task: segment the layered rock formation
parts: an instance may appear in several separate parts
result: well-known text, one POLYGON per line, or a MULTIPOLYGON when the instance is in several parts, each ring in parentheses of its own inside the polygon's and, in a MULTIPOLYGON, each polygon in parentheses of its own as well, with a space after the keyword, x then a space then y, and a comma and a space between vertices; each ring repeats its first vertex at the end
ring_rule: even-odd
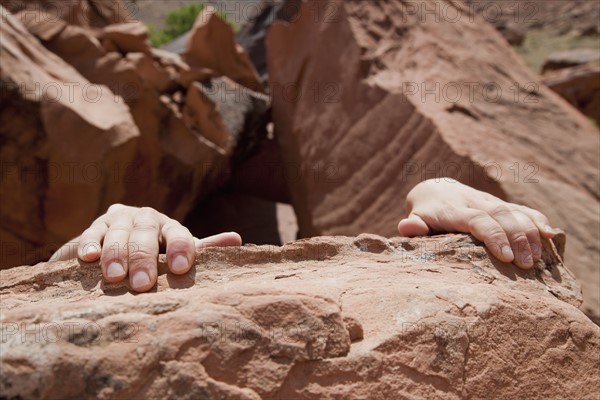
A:
POLYGON ((543 78, 543 83, 570 103, 584 114, 600 123, 600 65, 589 64, 560 69, 544 74, 543 78))
POLYGON ((255 70, 234 40, 232 30, 207 7, 191 38, 211 34, 211 41, 192 40, 186 54, 189 64, 178 56, 150 48, 146 26, 134 21, 119 1, 80 1, 56 4, 42 1, 3 2, 12 12, 2 8, 2 85, 0 118, 3 141, 1 151, 2 172, 1 189, 3 193, 1 217, 2 268, 46 260, 55 249, 78 234, 114 202, 150 206, 181 220, 200 199, 225 183, 230 173, 232 157, 244 159, 244 152, 250 152, 265 132, 267 97, 251 89, 261 89, 255 70), (253 88, 242 87, 236 80, 253 88), (241 141, 244 149, 236 150, 241 141))
POLYGON ((195 266, 186 276, 169 275, 162 257, 156 290, 136 296, 128 291, 127 283, 105 285, 98 264, 81 264, 75 260, 0 271, 0 302, 2 338, 0 393, 6 398, 129 398, 134 399, 183 398, 272 399, 422 398, 439 399, 472 398, 590 398, 600 390, 599 378, 600 330, 576 308, 581 302, 579 287, 570 272, 564 267, 554 245, 546 241, 542 260, 529 272, 491 260, 484 247, 465 235, 449 235, 412 240, 364 235, 357 237, 324 237, 294 242, 282 247, 207 248, 197 254, 195 266))
POLYGON ((542 73, 572 67, 588 64, 596 64, 600 63, 600 49, 576 49, 574 50, 557 52, 550 54, 542 67, 542 73))
POLYGON ((291 23, 274 23, 267 38, 268 62, 276 135, 281 145, 302 236, 371 233, 390 236, 395 234, 395 222, 404 214, 403 201, 408 191, 417 183, 428 178, 448 176, 512 202, 528 205, 545 213, 556 226, 566 229, 570 236, 566 258, 583 285, 584 310, 593 317, 600 317, 600 244, 599 172, 598 167, 600 137, 589 121, 542 84, 494 29, 457 2, 436 2, 447 11, 442 15, 424 11, 437 7, 431 2, 424 2, 420 10, 414 10, 414 2, 307 1, 291 23))
POLYGON ((525 36, 528 30, 537 29, 543 29, 554 34, 574 37, 600 35, 600 22, 598 18, 598 2, 583 0, 573 0, 569 1, 557 0, 532 0, 527 2, 498 0, 463 0, 470 11, 478 14, 494 26, 509 40, 515 33, 525 36))
POLYGON ((2 196, 0 239, 2 246, 2 268, 48 259, 51 248, 73 236, 116 199, 124 197, 127 190, 127 164, 133 162, 140 133, 125 103, 114 101, 115 96, 108 87, 93 84, 61 59, 44 48, 25 28, 19 21, 1 7, 2 23, 0 27, 2 36, 0 66, 2 78, 0 125, 2 140, 1 152, 2 174, 0 181, 2 196))

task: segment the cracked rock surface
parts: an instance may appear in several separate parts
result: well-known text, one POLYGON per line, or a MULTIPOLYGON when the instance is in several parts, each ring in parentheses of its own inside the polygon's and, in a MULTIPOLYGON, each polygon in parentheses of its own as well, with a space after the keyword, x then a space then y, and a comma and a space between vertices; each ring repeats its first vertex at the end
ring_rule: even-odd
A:
POLYGON ((293 242, 282 247, 248 245, 240 248, 208 248, 198 253, 193 269, 179 278, 168 273, 164 259, 160 260, 158 284, 151 293, 134 295, 125 283, 105 285, 98 265, 73 261, 40 264, 0 271, 0 322, 2 326, 0 396, 8 398, 184 398, 268 399, 427 398, 590 398, 600 390, 598 375, 600 352, 600 329, 577 308, 582 301, 579 286, 551 242, 546 242, 542 261, 527 272, 491 259, 482 244, 463 234, 413 239, 387 239, 372 234, 355 237, 320 237, 293 242))

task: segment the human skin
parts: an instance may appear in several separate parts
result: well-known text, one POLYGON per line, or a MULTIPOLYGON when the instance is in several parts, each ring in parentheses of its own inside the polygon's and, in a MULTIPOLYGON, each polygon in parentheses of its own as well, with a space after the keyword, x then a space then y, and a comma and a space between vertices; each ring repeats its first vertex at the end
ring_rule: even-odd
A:
MULTIPOLYGON (((406 205, 409 216, 398 223, 398 232, 403 236, 412 237, 448 232, 470 233, 483 242, 494 256, 504 262, 512 262, 520 268, 529 269, 541 256, 541 240, 551 238, 561 231, 551 227, 549 221, 542 213, 524 206, 509 203, 487 193, 476 190, 449 178, 440 178, 419 183, 407 194, 406 205)), ((97 219, 77 238, 68 245, 77 245, 77 257, 86 262, 99 261, 106 282, 119 282, 129 276, 131 288, 138 292, 148 291, 155 285, 157 278, 157 258, 162 245, 165 249, 170 272, 179 275, 187 273, 192 266, 197 248, 213 246, 240 246, 243 240, 236 232, 229 232, 202 239, 195 238, 188 229, 175 220, 149 207, 140 208, 116 204, 110 207, 106 213, 97 219)), ((56 260, 71 258, 66 244, 51 259, 56 260)))

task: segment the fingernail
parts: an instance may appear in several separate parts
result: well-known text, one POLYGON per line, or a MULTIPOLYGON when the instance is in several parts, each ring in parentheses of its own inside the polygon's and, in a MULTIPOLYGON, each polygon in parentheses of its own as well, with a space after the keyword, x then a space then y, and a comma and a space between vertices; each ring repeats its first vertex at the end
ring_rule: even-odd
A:
POLYGON ((96 256, 100 254, 100 250, 96 244, 94 243, 88 243, 81 248, 79 252, 79 258, 84 259, 88 259, 91 255, 96 256))
POLYGON ((525 266, 529 266, 533 265, 533 259, 532 254, 528 253, 525 253, 523 257, 523 264, 527 265, 525 266))
POLYGON ((113 262, 107 266, 107 277, 111 278, 115 278, 121 276, 125 274, 125 271, 122 265, 116 262, 113 262))
POLYGON ((502 255, 503 259, 508 260, 510 260, 509 261, 514 259, 514 255, 510 246, 506 245, 502 247, 502 255))
POLYGON ((546 231, 553 234, 557 234, 558 232, 557 230, 553 228, 549 225, 546 225, 545 228, 546 231))
POLYGON ((148 274, 146 272, 142 271, 139 271, 135 272, 132 278, 132 284, 133 288, 141 288, 146 286, 150 283, 150 279, 148 274))
POLYGON ((188 260, 185 256, 181 255, 177 255, 173 260, 171 266, 173 272, 178 273, 182 273, 186 271, 188 269, 189 265, 188 260))

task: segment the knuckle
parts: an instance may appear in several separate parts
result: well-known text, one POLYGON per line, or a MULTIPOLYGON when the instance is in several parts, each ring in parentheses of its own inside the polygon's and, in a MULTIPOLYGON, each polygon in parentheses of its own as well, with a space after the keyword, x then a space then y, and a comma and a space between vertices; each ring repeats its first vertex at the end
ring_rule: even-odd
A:
POLYGON ((175 235, 183 237, 188 235, 191 237, 191 233, 188 228, 185 227, 178 222, 174 220, 172 220, 163 226, 163 234, 166 236, 171 235, 175 235))
POLYGON ((526 235, 525 232, 519 231, 520 232, 513 233, 510 238, 513 243, 517 244, 521 244, 528 243, 528 240, 526 235))
POLYGON ((526 214, 531 216, 533 219, 538 221, 544 224, 548 224, 549 220, 546 215, 539 211, 535 209, 525 206, 521 206, 520 208, 522 212, 526 214))
POLYGON ((489 218, 489 214, 481 210, 474 210, 471 215, 469 219, 469 224, 471 227, 476 224, 482 220, 489 218))
POLYGON ((506 241, 506 235, 504 231, 501 228, 497 227, 491 227, 484 231, 484 234, 490 241, 495 242, 506 241))
POLYGON ((528 226, 525 230, 524 232, 527 238, 534 239, 534 240, 538 239, 538 241, 540 237, 538 228, 534 226, 528 226))
POLYGON ((143 216, 152 217, 156 216, 157 212, 156 210, 150 207, 141 207, 138 212, 139 214, 143 216))
POLYGON ((108 229, 107 234, 108 236, 108 233, 117 233, 122 232, 129 233, 131 229, 131 227, 126 225, 118 224, 113 224, 115 225, 110 225, 108 229))
POLYGON ((503 216, 511 213, 511 209, 506 205, 502 204, 497 206, 492 210, 491 215, 496 216, 503 216))
POLYGON ((145 265, 149 264, 154 262, 156 257, 150 250, 140 246, 130 244, 130 248, 128 258, 130 264, 145 265))
POLYGON ((102 249, 102 261, 120 261, 124 260, 126 252, 126 248, 115 241, 114 243, 105 243, 102 249))
POLYGON ((175 252, 182 251, 186 251, 193 247, 193 240, 191 237, 177 236, 178 237, 169 238, 168 243, 167 241, 167 246, 170 252, 175 251, 175 252))
POLYGON ((133 226, 133 230, 144 231, 156 231, 157 229, 157 224, 154 222, 150 220, 139 220, 134 222, 133 226))
POLYGON ((120 203, 114 203, 108 208, 108 212, 116 212, 124 209, 126 206, 120 203))
POLYGON ((148 207, 144 207, 139 209, 134 219, 133 224, 133 229, 150 230, 154 230, 158 229, 158 220, 156 211, 153 209, 148 207))

